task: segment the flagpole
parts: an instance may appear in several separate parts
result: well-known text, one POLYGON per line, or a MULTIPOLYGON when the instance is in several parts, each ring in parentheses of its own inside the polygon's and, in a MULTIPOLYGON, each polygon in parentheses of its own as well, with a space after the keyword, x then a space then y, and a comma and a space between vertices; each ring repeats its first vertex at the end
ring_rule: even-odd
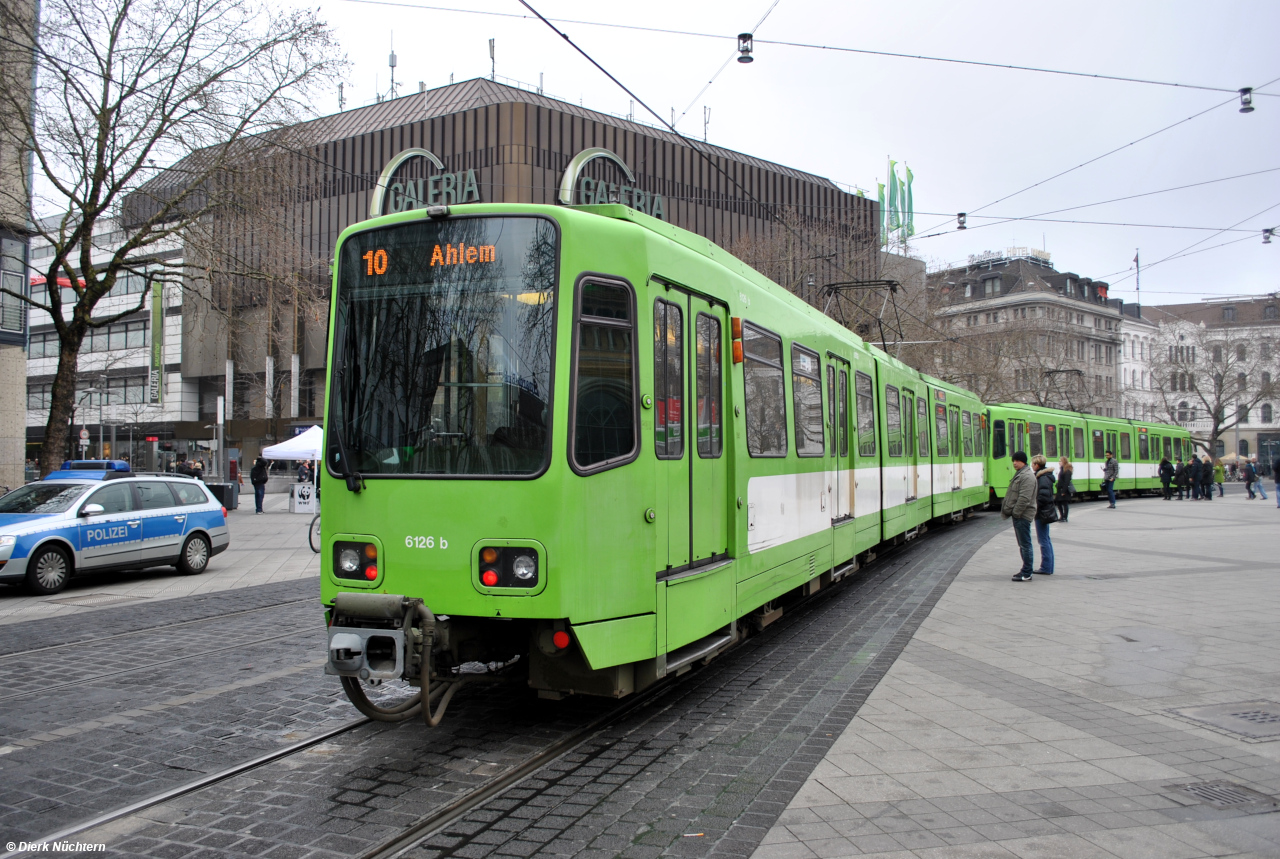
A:
POLYGON ((1135 282, 1136 304, 1137 304, 1139 317, 1141 316, 1140 285, 1140 253, 1139 249, 1135 249, 1136 278, 1135 282))

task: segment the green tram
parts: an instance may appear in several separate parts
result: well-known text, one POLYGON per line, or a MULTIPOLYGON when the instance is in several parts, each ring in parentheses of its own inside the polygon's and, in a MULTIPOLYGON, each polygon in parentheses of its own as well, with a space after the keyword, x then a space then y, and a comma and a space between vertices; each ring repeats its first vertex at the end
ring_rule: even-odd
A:
POLYGON ((375 719, 398 720, 418 715, 435 725, 454 690, 482 670, 525 679, 543 697, 586 694, 620 697, 713 656, 779 616, 788 603, 854 571, 882 544, 910 539, 932 522, 958 520, 989 501, 987 410, 971 393, 915 371, 866 343, 707 240, 621 205, 559 206, 476 204, 397 213, 345 229, 336 249, 326 412, 322 596, 329 624, 329 673, 339 675, 354 704, 375 719), (405 681, 421 690, 396 704, 368 691, 385 681, 405 681))
POLYGON ((1002 499, 1013 473, 1010 456, 1019 449, 1031 456, 1044 455, 1056 473, 1059 458, 1064 455, 1073 463, 1075 491, 1093 495, 1100 494, 1106 451, 1112 450, 1120 466, 1115 488, 1118 493, 1134 494, 1161 490, 1157 467, 1162 458, 1175 459, 1192 455, 1193 445, 1188 430, 1174 425, 1103 417, 1021 404, 991 405, 987 416, 991 426, 991 453, 987 468, 992 487, 992 497, 1002 499))

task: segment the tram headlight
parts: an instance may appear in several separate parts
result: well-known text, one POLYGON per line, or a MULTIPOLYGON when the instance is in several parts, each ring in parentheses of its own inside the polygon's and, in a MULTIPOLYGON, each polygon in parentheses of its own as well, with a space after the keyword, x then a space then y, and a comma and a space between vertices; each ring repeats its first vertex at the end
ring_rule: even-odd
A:
POLYGON ((348 573, 355 573, 360 566, 360 557, 354 549, 344 549, 339 553, 338 564, 341 571, 348 573))
POLYGON ((527 582, 536 576, 536 562, 534 558, 529 555, 520 555, 515 557, 512 563, 512 572, 516 579, 527 582))

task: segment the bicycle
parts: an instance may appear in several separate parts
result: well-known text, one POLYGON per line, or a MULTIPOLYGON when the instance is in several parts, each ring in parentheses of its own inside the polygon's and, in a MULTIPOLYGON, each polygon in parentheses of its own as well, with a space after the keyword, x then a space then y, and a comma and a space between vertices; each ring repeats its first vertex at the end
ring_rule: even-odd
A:
POLYGON ((314 553, 320 554, 321 550, 321 538, 320 513, 316 513, 310 523, 308 537, 310 547, 314 553))

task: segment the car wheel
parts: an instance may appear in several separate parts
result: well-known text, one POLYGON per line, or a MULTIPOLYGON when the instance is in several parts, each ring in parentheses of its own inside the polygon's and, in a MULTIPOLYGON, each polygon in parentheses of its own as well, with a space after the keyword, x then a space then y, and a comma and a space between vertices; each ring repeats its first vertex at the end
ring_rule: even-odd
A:
POLYGON ((28 588, 34 593, 42 595, 54 594, 62 590, 69 580, 71 572, 71 563, 65 551, 52 545, 39 550, 28 561, 26 577, 28 588))
POLYGON ((212 553, 208 538, 201 534, 193 534, 184 543, 177 566, 178 571, 184 575, 196 575, 202 573, 207 567, 212 553))

